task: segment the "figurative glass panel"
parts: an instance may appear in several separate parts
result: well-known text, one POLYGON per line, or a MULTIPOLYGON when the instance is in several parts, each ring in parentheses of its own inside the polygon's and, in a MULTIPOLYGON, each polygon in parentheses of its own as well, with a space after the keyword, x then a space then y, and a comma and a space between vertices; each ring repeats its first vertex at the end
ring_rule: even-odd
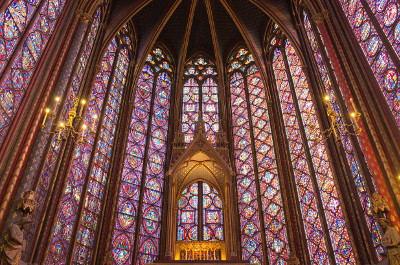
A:
POLYGON ((0 15, 0 75, 1 75, 10 57, 21 39, 22 36, 25 31, 26 27, 31 20, 40 4, 42 1, 38 0, 32 1, 9 0, 6 8, 0 15))
POLYGON ((36 12, 35 17, 31 22, 30 28, 26 29, 24 33, 24 38, 17 48, 15 43, 10 46, 6 46, 4 34, 11 34, 8 36, 12 39, 12 35, 18 36, 23 35, 18 31, 24 29, 27 22, 28 17, 32 16, 32 4, 37 5, 39 1, 13 1, 4 13, 0 17, 0 62, 5 62, 12 52, 14 55, 13 60, 7 63, 7 68, 3 65, 0 81, 0 144, 2 143, 7 133, 13 119, 17 112, 29 85, 32 77, 35 72, 37 64, 46 48, 49 40, 66 3, 66 0, 48 0, 43 2, 40 7, 36 12))
MULTIPOLYGON (((393 114, 398 126, 400 126, 400 102, 399 75, 398 66, 396 67, 392 57, 383 41, 387 37, 380 34, 376 26, 368 15, 366 9, 367 7, 362 4, 360 0, 351 1, 343 0, 339 0, 341 6, 368 62, 386 101, 393 114)), ((390 42, 399 57, 400 33, 398 2, 394 0, 382 1, 372 1, 367 1, 370 5, 372 10, 375 14, 390 42)))

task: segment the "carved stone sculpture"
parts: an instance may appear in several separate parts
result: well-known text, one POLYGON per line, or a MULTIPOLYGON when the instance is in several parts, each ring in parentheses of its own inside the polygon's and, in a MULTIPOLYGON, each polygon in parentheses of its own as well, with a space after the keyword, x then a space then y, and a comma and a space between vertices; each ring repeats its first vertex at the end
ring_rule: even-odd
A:
POLYGON ((386 249, 386 254, 390 265, 400 265, 400 235, 396 228, 390 225, 390 221, 385 218, 379 218, 378 221, 384 232, 382 239, 382 244, 386 249))
POLYGON ((28 264, 20 259, 25 248, 26 244, 23 231, 26 227, 31 221, 28 217, 23 217, 15 224, 10 224, 9 229, 4 245, 2 247, 0 265, 23 265, 28 264))
POLYGON ((21 211, 23 214, 23 216, 28 216, 32 214, 36 208, 38 204, 35 199, 35 192, 30 190, 23 193, 22 197, 19 200, 17 206, 17 211, 21 211))
POLYGON ((372 208, 373 212, 378 218, 382 218, 386 216, 383 215, 391 210, 390 209, 387 201, 383 196, 378 193, 374 193, 373 195, 372 202, 372 208))

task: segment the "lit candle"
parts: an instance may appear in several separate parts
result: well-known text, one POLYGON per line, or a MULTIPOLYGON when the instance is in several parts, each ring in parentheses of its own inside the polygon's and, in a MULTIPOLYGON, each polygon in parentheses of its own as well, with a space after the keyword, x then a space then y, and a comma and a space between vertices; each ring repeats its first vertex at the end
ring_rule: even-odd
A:
POLYGON ((60 97, 55 97, 55 101, 56 101, 54 108, 54 112, 56 112, 60 101, 60 97))
POLYGON ((60 142, 61 138, 61 133, 63 132, 65 125, 62 121, 59 126, 58 136, 57 140, 59 140, 60 142))
POLYGON ((86 100, 85 99, 81 99, 81 104, 84 105, 86 104, 86 100))
POLYGON ((91 128, 91 132, 94 132, 95 131, 95 127, 96 121, 98 117, 97 115, 93 115, 92 117, 93 121, 91 128))
POLYGON ((86 124, 82 124, 81 140, 82 143, 84 140, 85 130, 87 129, 87 125, 86 124))
POLYGON ((354 112, 357 113, 358 113, 358 111, 353 99, 354 98, 350 98, 350 101, 354 112))
POLYGON ((42 127, 46 126, 45 125, 46 120, 48 115, 50 111, 50 110, 51 109, 47 108, 43 111, 45 111, 45 115, 42 123, 42 127))

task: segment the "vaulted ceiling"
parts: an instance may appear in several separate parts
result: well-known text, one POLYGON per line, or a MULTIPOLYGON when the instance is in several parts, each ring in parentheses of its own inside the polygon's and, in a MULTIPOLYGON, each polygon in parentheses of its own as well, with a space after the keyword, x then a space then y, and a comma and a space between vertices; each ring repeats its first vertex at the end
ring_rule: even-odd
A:
POLYGON ((267 25, 273 21, 281 27, 289 38, 296 42, 297 38, 293 21, 291 17, 291 0, 152 0, 114 0, 111 7, 111 14, 106 35, 109 39, 117 32, 120 27, 131 20, 138 40, 138 63, 139 69, 146 55, 156 42, 163 43, 170 51, 176 62, 186 61, 193 55, 200 51, 207 54, 221 65, 225 64, 231 50, 238 43, 246 43, 257 58, 262 54, 262 45, 265 35, 267 25))

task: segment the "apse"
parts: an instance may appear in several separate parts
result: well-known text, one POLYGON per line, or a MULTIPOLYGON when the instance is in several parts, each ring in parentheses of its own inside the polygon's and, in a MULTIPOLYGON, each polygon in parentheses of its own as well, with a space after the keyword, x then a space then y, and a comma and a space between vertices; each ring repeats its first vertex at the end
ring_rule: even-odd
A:
POLYGON ((8 257, 7 264, 85 264, 220 263, 243 264, 375 264, 395 260, 393 246, 388 243, 389 231, 396 237, 399 229, 400 129, 399 54, 400 32, 399 3, 395 0, 317 0, 219 0, 134 0, 97 1, 79 0, 7 0, 0 3, 0 243, 0 258, 8 257), (24 243, 17 243, 11 228, 21 231, 24 243), (21 226, 27 219, 28 227, 21 226))

